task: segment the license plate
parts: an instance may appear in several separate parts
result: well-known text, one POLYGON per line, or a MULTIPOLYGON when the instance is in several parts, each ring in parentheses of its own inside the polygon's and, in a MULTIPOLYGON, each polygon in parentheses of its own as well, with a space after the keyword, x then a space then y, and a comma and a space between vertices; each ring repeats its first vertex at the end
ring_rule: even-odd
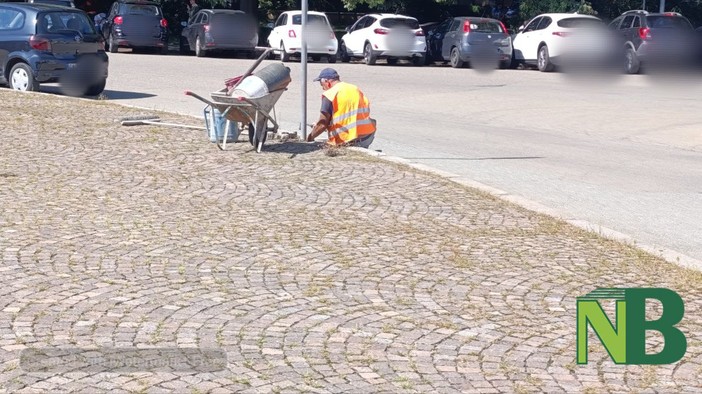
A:
POLYGON ((69 63, 67 67, 69 70, 74 69, 76 68, 77 64, 75 63, 69 63))

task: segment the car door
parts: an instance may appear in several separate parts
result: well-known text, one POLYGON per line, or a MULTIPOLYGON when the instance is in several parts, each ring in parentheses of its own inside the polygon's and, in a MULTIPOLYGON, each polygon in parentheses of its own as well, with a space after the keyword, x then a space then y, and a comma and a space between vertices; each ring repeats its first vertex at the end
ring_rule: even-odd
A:
POLYGON ((348 42, 344 42, 348 51, 352 54, 357 55, 362 55, 366 37, 367 29, 370 25, 372 25, 375 20, 376 19, 369 16, 365 16, 358 21, 352 28, 348 37, 348 42))
POLYGON ((18 38, 23 38, 20 33, 21 29, 25 22, 25 15, 18 10, 0 6, 0 80, 4 80, 5 70, 5 65, 7 64, 10 53, 23 47, 26 42, 18 38))
POLYGON ((518 60, 532 60, 536 59, 536 55, 530 59, 527 54, 529 53, 529 44, 535 31, 541 21, 542 17, 536 17, 529 22, 524 28, 523 30, 517 33, 512 41, 512 47, 514 51, 514 58, 518 60))
POLYGON ((209 15, 205 12, 199 12, 199 15, 195 15, 195 20, 193 24, 191 32, 190 32, 193 45, 196 45, 196 41, 198 36, 202 35, 201 38, 203 46, 205 44, 204 31, 204 27, 202 27, 208 23, 208 17, 209 15))
POLYGON ((268 43, 271 48, 277 49, 281 49, 281 44, 283 35, 283 31, 284 32, 288 14, 283 12, 275 22, 274 27, 270 34, 268 38, 268 43))
POLYGON ((527 45, 527 55, 529 60, 533 59, 537 59, 538 53, 538 47, 541 42, 548 42, 550 37, 548 36, 549 32, 547 29, 551 25, 553 21, 551 17, 545 16, 541 18, 541 20, 536 28, 536 30, 531 33, 528 46, 527 45))
POLYGON ((445 20, 438 25, 433 29, 429 33, 427 37, 427 44, 429 55, 432 59, 442 60, 441 50, 444 37, 450 26, 454 18, 450 18, 445 20))
POLYGON ((114 18, 118 15, 119 3, 115 2, 110 9, 109 15, 105 18, 101 32, 103 36, 106 40, 112 35, 112 30, 114 23, 114 18))
POLYGON ((441 55, 443 60, 448 60, 450 57, 451 48, 455 45, 461 45, 456 42, 459 41, 463 31, 459 31, 462 24, 463 19, 456 18, 452 20, 452 21, 442 41, 441 51, 441 55))
POLYGON ((515 59, 524 60, 529 62, 536 61, 536 57, 543 34, 543 26, 547 26, 551 24, 551 18, 545 16, 536 18, 525 27, 523 32, 518 34, 514 41, 515 59))

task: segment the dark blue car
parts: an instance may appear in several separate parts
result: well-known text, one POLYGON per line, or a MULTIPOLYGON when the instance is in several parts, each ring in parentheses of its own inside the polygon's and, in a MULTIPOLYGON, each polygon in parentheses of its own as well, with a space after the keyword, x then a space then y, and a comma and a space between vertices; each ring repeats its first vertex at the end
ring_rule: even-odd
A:
POLYGON ((104 48, 104 39, 96 31, 92 22, 85 12, 74 8, 32 3, 0 3, 0 83, 8 84, 11 89, 26 91, 37 91, 42 83, 59 82, 64 92, 73 95, 98 95, 104 90, 108 73, 108 58, 104 48))

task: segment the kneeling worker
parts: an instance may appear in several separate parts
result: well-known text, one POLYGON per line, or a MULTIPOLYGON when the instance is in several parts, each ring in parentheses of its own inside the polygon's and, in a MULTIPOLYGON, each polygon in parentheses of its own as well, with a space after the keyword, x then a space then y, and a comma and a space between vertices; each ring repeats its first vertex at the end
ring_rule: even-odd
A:
POLYGON ((368 148, 373 141, 376 129, 375 120, 370 118, 370 112, 369 101, 357 86, 345 82, 341 82, 338 74, 333 68, 325 68, 314 81, 319 81, 324 91, 322 95, 322 102, 320 119, 314 126, 307 138, 307 142, 311 142, 324 131, 328 131, 328 143, 332 145, 350 145, 368 148))

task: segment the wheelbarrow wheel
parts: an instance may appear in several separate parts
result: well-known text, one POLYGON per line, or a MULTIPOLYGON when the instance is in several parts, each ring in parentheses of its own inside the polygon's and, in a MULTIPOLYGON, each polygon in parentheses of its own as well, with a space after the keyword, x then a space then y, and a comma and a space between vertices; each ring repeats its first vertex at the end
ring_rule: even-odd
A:
POLYGON ((256 138, 256 131, 254 126, 253 123, 249 123, 248 128, 248 135, 250 144, 256 148, 258 148, 259 142, 261 143, 261 145, 266 142, 268 132, 264 129, 263 135, 260 141, 256 138))

